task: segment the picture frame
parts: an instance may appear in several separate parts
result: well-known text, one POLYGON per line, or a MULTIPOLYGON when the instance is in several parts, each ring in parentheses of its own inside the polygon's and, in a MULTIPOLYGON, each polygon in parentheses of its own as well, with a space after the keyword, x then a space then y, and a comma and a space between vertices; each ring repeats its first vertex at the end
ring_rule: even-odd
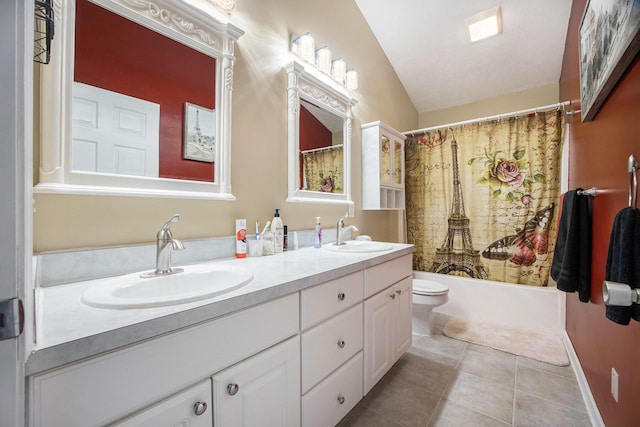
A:
POLYGON ((579 29, 579 55, 582 122, 591 121, 595 116, 627 68, 640 50, 640 0, 588 0, 579 29))
POLYGON ((184 148, 183 159, 211 163, 215 163, 216 145, 216 123, 215 110, 193 104, 185 102, 184 129, 184 148))

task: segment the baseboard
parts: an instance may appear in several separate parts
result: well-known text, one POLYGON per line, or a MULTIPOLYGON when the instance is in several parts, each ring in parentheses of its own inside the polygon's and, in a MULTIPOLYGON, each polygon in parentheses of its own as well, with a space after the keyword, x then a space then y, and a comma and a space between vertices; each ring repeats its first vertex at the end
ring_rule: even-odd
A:
POLYGON ((596 404, 585 375, 569 336, 565 331, 563 334, 563 341, 576 377, 591 423, 593 427, 605 427, 605 425, 596 404))

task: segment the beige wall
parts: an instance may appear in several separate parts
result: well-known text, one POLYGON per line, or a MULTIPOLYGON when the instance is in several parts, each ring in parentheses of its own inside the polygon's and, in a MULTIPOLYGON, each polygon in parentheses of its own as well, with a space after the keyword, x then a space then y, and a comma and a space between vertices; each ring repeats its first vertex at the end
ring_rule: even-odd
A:
POLYGON ((360 87, 354 94, 358 102, 353 110, 354 116, 352 146, 352 192, 356 207, 356 217, 347 221, 358 226, 360 230, 378 240, 394 240, 396 236, 397 213, 393 212, 361 210, 361 151, 360 124, 380 119, 401 131, 417 128, 418 115, 389 63, 353 1, 241 0, 231 21, 246 32, 237 45, 237 58, 234 77, 232 143, 232 191, 237 201, 213 201, 104 196, 36 195, 34 219, 34 252, 153 242, 160 225, 175 213, 181 213, 181 221, 172 227, 175 237, 183 239, 234 235, 234 218, 247 218, 249 225, 259 219, 263 224, 272 217, 274 208, 281 208, 283 218, 291 231, 313 228, 315 216, 322 216, 323 227, 334 227, 338 218, 346 211, 346 207, 284 202, 287 195, 287 81, 283 66, 287 60, 290 33, 311 32, 319 45, 328 44, 336 57, 341 56, 359 72, 360 87))
POLYGON ((503 96, 440 110, 422 113, 419 116, 419 129, 485 117, 554 104, 559 102, 559 83, 518 92, 503 96))

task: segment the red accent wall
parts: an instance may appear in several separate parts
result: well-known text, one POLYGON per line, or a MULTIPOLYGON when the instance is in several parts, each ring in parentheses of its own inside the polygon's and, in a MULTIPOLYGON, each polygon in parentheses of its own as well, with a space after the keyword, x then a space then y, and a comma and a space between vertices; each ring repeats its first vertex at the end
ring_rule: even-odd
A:
MULTIPOLYGON (((332 144, 332 133, 314 116, 302 105, 300 106, 299 141, 300 151, 331 146, 332 144)), ((303 164, 302 155, 300 155, 300 178, 301 188, 304 181, 303 174, 303 164)))
POLYGON ((213 181, 214 164, 183 159, 183 137, 184 103, 188 102, 211 109, 215 109, 215 59, 203 54, 119 16, 86 0, 78 0, 76 4, 75 71, 74 80, 83 83, 160 104, 160 132, 159 169, 161 177, 206 181, 213 181))
MULTIPOLYGON (((566 315, 566 329, 575 349, 605 424, 609 427, 640 426, 640 412, 637 408, 640 395, 640 323, 632 320, 630 326, 622 326, 606 319, 602 291, 610 233, 615 215, 628 204, 628 184, 627 161, 630 154, 640 155, 640 58, 636 57, 592 122, 581 123, 579 114, 569 124, 569 188, 588 188, 595 186, 598 191, 593 201, 593 224, 591 301, 585 304, 579 302, 576 294, 567 294, 566 315), (610 392, 611 374, 612 367, 619 373, 619 403, 615 402, 610 392)), ((587 0, 574 0, 566 43, 560 85, 560 99, 579 102, 578 30, 587 0)))

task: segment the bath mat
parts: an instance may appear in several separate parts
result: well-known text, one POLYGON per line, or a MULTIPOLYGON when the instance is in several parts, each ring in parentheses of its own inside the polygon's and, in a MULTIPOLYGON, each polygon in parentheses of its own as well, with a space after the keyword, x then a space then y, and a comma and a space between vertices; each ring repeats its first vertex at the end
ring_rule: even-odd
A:
POLYGON ((444 335, 452 338, 477 344, 551 364, 561 366, 569 366, 569 360, 561 338, 552 334, 505 325, 479 321, 471 321, 460 316, 453 316, 446 324, 443 331, 444 335))

